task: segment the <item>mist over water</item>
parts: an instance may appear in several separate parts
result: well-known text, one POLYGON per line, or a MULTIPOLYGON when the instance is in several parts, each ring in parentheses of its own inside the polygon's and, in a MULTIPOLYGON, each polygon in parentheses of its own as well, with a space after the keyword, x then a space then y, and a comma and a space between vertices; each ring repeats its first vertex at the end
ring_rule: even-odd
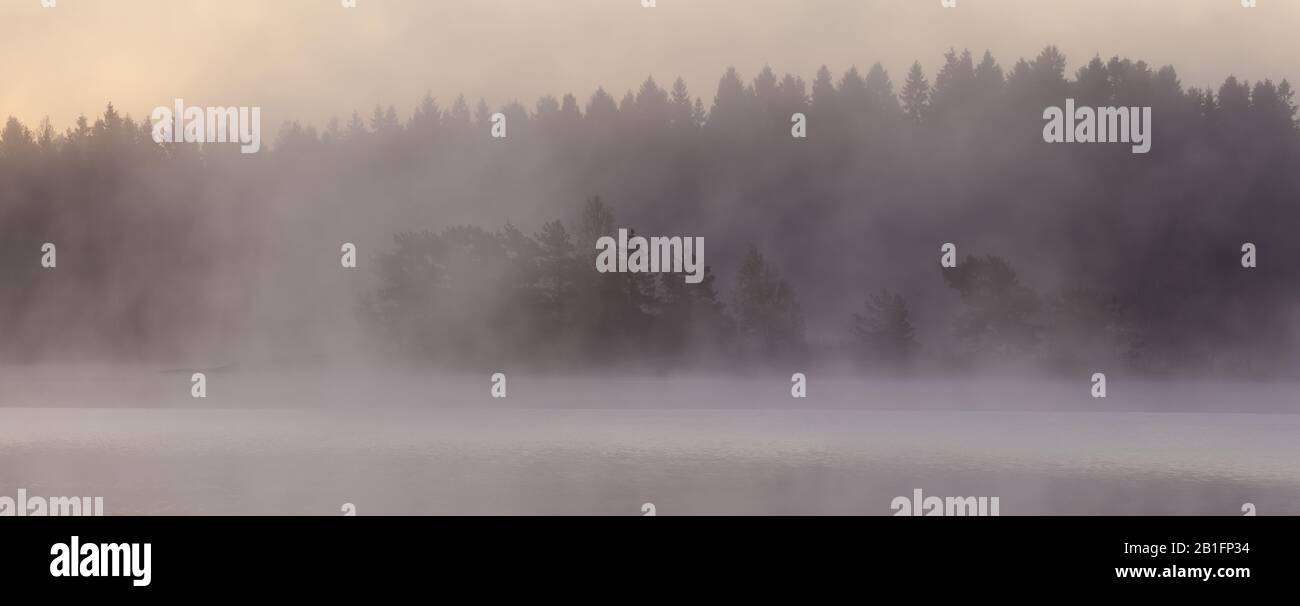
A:
MULTIPOLYGON (((233 2, 211 20, 321 27, 275 40, 260 63, 246 35, 228 55, 190 48, 167 55, 127 39, 104 62, 147 55, 159 73, 215 73, 228 61, 264 70, 231 74, 226 88, 175 76, 166 86, 125 77, 101 99, 34 98, 51 76, 3 63, 34 42, 27 33, 0 42, 0 115, 10 116, 0 131, 0 495, 103 495, 108 514, 337 514, 346 502, 365 514, 641 514, 756 514, 890 515, 894 496, 998 497, 1002 515, 1122 514, 1239 515, 1249 502, 1263 515, 1300 513, 1300 239, 1300 144, 1292 58, 1206 55, 1202 43, 1133 43, 1130 35, 1081 39, 1027 2, 919 13, 918 3, 810 3, 796 14, 764 1, 726 12, 722 2, 611 13, 607 3, 477 3, 436 17, 448 40, 409 30, 434 3, 395 3, 322 17, 314 4, 233 2), (179 104, 266 107, 259 152, 243 155, 236 144, 157 140, 149 110, 179 104), (1151 116, 1145 154, 1125 142, 1048 143, 1044 110, 1077 105, 1151 116), (699 273, 604 271, 601 237, 699 238, 704 261, 699 273), (671 49, 663 28, 713 22, 735 12, 733 33, 671 49), (326 34, 356 28, 355 46, 326 34), (72 107, 104 108, 78 121, 72 107), (371 61, 338 59, 343 46, 371 61)), ((1112 21, 1117 2, 1062 9, 1088 32, 1176 14, 1171 31, 1196 32, 1241 12, 1150 1, 1112 21)), ((42 14, 74 31, 123 16, 63 4, 42 14)), ((1255 37, 1234 32, 1229 48, 1265 44, 1291 5, 1268 15, 1255 37)), ((97 48, 91 39, 43 30, 72 49, 97 48)), ((188 34, 200 40, 225 40, 202 24, 188 34)), ((182 12, 197 19, 219 3, 196 3, 182 12)))
POLYGON ((790 400, 787 380, 712 376, 606 377, 517 376, 505 401, 490 398, 485 377, 405 373, 213 372, 213 390, 202 406, 187 398, 188 376, 142 369, 49 367, 0 379, 7 408, 0 408, 0 486, 26 488, 31 495, 102 494, 108 514, 273 514, 336 515, 344 502, 367 514, 639 515, 641 503, 653 502, 659 515, 892 515, 890 501, 919 487, 926 495, 999 496, 1002 515, 1240 515, 1242 503, 1254 503, 1261 515, 1300 513, 1300 452, 1293 386, 1140 381, 1098 407, 1077 382, 972 379, 926 381, 843 377, 816 382, 806 400, 790 400))
POLYGON ((343 503, 355 503, 362 514, 638 514, 641 503, 655 502, 659 514, 792 514, 891 515, 890 500, 919 488, 932 495, 1000 496, 1002 515, 1125 514, 1240 515, 1242 503, 1253 502, 1262 514, 1297 514, 1300 476, 1278 456, 1294 459, 1295 417, 1272 415, 866 412, 857 411, 523 410, 448 410, 371 414, 289 411, 4 410, 5 424, 20 423, 41 435, 6 431, 2 473, 6 486, 26 486, 31 494, 104 494, 109 514, 189 514, 208 513, 334 515, 343 503))

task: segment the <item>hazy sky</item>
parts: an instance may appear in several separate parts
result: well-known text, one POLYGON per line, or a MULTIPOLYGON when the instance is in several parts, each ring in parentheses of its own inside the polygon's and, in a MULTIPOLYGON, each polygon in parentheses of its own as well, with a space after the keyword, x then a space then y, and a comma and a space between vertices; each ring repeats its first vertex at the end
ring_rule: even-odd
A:
POLYGON ((367 116, 376 103, 395 105, 404 117, 427 90, 446 106, 461 91, 474 103, 484 96, 494 107, 517 98, 531 109, 540 94, 574 92, 583 103, 599 84, 619 97, 651 74, 666 84, 680 74, 708 106, 724 68, 734 64, 748 81, 764 64, 811 79, 822 63, 838 74, 854 63, 862 68, 880 60, 898 85, 911 61, 920 58, 930 78, 948 46, 992 51, 1005 68, 1054 42, 1068 54, 1071 72, 1094 54, 1128 56, 1177 67, 1185 85, 1217 84, 1225 76, 1300 80, 1300 0, 1258 0, 1259 8, 1243 9, 1237 0, 959 0, 957 9, 941 9, 939 0, 659 0, 656 9, 641 8, 640 0, 357 0, 358 8, 344 9, 338 0, 57 0, 57 8, 42 8, 40 0, 0 0, 0 117, 14 114, 33 126, 46 114, 61 131, 81 113, 93 116, 109 101, 138 118, 180 96, 191 105, 261 105, 268 127, 290 117, 321 125, 332 115, 343 119, 355 108, 367 116))

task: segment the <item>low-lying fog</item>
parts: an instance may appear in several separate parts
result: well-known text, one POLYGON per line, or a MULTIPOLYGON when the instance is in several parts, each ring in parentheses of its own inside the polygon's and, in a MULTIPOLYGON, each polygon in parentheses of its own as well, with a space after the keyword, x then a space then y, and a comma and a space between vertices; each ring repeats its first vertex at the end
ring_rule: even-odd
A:
MULTIPOLYGON (((366 88, 363 108, 325 96, 338 120, 311 123, 310 112, 291 113, 255 155, 228 143, 159 143, 147 116, 109 105, 81 123, 8 119, 0 131, 0 496, 103 496, 108 513, 339 513, 346 502, 363 514, 591 513, 636 515, 650 502, 659 514, 889 514, 895 496, 997 497, 1001 514, 1183 514, 1300 513, 1299 359, 1300 349, 1300 135, 1292 85, 1283 69, 1242 80, 1223 70, 1205 88, 1200 54, 1124 58, 1125 45, 1070 54, 1039 37, 1012 53, 923 36, 906 61, 835 52, 803 67, 772 39, 771 67, 728 70, 733 48, 702 64, 707 78, 656 71, 631 90, 587 72, 585 88, 514 100, 457 94, 422 66, 401 84, 366 88), (1149 154, 1125 144, 1059 145, 1045 135, 1044 115, 1076 103, 1082 108, 1145 108, 1149 154), (695 241, 693 262, 644 268, 649 242, 695 241), (805 374, 807 398, 791 398, 795 373, 805 374), (493 374, 505 373, 505 398, 493 397, 493 374), (192 398, 194 372, 203 371, 204 399, 192 398)), ((177 90, 147 103, 208 108, 272 106, 269 100, 177 90)), ((507 72, 483 72, 484 82, 511 80, 507 72)))
POLYGON ((492 399, 490 376, 209 369, 205 400, 191 398, 190 372, 102 367, 9 366, 0 371, 0 496, 104 496, 106 514, 340 514, 344 503, 353 503, 360 514, 640 514, 643 503, 654 503, 658 514, 810 514, 889 515, 896 496, 999 497, 1001 515, 1114 514, 1238 514, 1250 502, 1261 515, 1300 512, 1300 424, 1292 384, 1112 380, 1105 400, 1090 397, 1090 382, 978 378, 873 380, 808 374, 808 398, 792 399, 788 377, 678 376, 613 378, 507 375, 507 398, 492 399))

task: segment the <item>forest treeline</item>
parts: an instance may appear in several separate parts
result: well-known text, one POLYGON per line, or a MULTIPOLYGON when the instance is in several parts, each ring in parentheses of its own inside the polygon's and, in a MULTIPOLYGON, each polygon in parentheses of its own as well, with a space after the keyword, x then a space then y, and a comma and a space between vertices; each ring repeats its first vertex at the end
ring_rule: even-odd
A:
POLYGON ((932 76, 916 63, 896 81, 881 65, 835 73, 824 67, 809 81, 766 68, 749 80, 729 69, 706 98, 653 77, 619 98, 601 89, 585 98, 544 96, 531 106, 425 98, 404 118, 390 105, 323 125, 283 124, 270 150, 244 157, 231 145, 155 144, 148 124, 109 109, 62 131, 9 118, 0 136, 0 356, 28 361, 70 354, 159 359, 211 349, 232 357, 249 343, 290 356, 363 343, 413 359, 472 364, 499 359, 584 365, 634 361, 743 363, 793 357, 846 359, 886 367, 1028 365, 1294 376, 1300 341, 1300 160, 1294 91, 1289 82, 1225 80, 1213 90, 1182 85, 1173 67, 1095 57, 1072 71, 1056 48, 1004 68, 989 54, 950 51, 932 76), (710 272, 702 285, 684 285, 680 275, 598 274, 591 261, 594 239, 623 226, 647 235, 703 235, 710 272), (1135 156, 1123 145, 1046 145, 1041 112, 1069 97, 1082 106, 1153 106, 1153 150, 1135 156), (339 271, 337 251, 344 240, 360 245, 362 281, 339 271), (51 273, 38 264, 42 242, 58 243, 59 268, 51 273), (940 244, 958 246, 958 268, 939 268, 940 244), (507 116, 509 138, 490 138, 491 113, 507 116), (1259 267, 1240 267, 1242 243, 1258 245, 1259 267), (808 138, 791 138, 791 113, 808 116, 808 138))

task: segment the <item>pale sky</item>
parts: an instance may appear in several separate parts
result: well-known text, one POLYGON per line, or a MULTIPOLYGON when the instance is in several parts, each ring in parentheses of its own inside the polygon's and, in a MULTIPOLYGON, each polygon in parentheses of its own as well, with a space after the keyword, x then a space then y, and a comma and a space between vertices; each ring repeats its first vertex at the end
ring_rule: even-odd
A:
POLYGON ((852 64, 864 69, 879 60, 899 86, 910 62, 919 58, 931 78, 947 47, 991 50, 1005 68, 1053 43, 1063 48, 1072 71, 1095 54, 1128 56, 1158 65, 1175 64, 1185 85, 1217 84, 1226 76, 1300 80, 1300 0, 1258 0, 1259 8, 1243 9, 1239 0, 958 0, 958 8, 942 9, 939 0, 658 0, 656 8, 642 8, 640 0, 357 0, 358 8, 344 9, 338 0, 57 0, 56 8, 43 8, 40 0, 0 0, 0 117, 14 114, 33 127, 46 114, 61 132, 81 113, 94 117, 108 101, 138 118, 180 96, 190 105, 261 106, 265 124, 273 129, 288 117, 322 126, 331 115, 344 119, 356 108, 366 117, 376 103, 396 105, 403 118, 427 90, 445 106, 461 91, 474 103, 482 96, 494 107, 517 98, 531 109, 539 95, 573 93, 584 103, 599 84, 618 97, 651 75, 666 85, 680 74, 708 107, 724 68, 735 65, 747 81, 765 64, 810 79, 826 63, 837 77, 852 64))

